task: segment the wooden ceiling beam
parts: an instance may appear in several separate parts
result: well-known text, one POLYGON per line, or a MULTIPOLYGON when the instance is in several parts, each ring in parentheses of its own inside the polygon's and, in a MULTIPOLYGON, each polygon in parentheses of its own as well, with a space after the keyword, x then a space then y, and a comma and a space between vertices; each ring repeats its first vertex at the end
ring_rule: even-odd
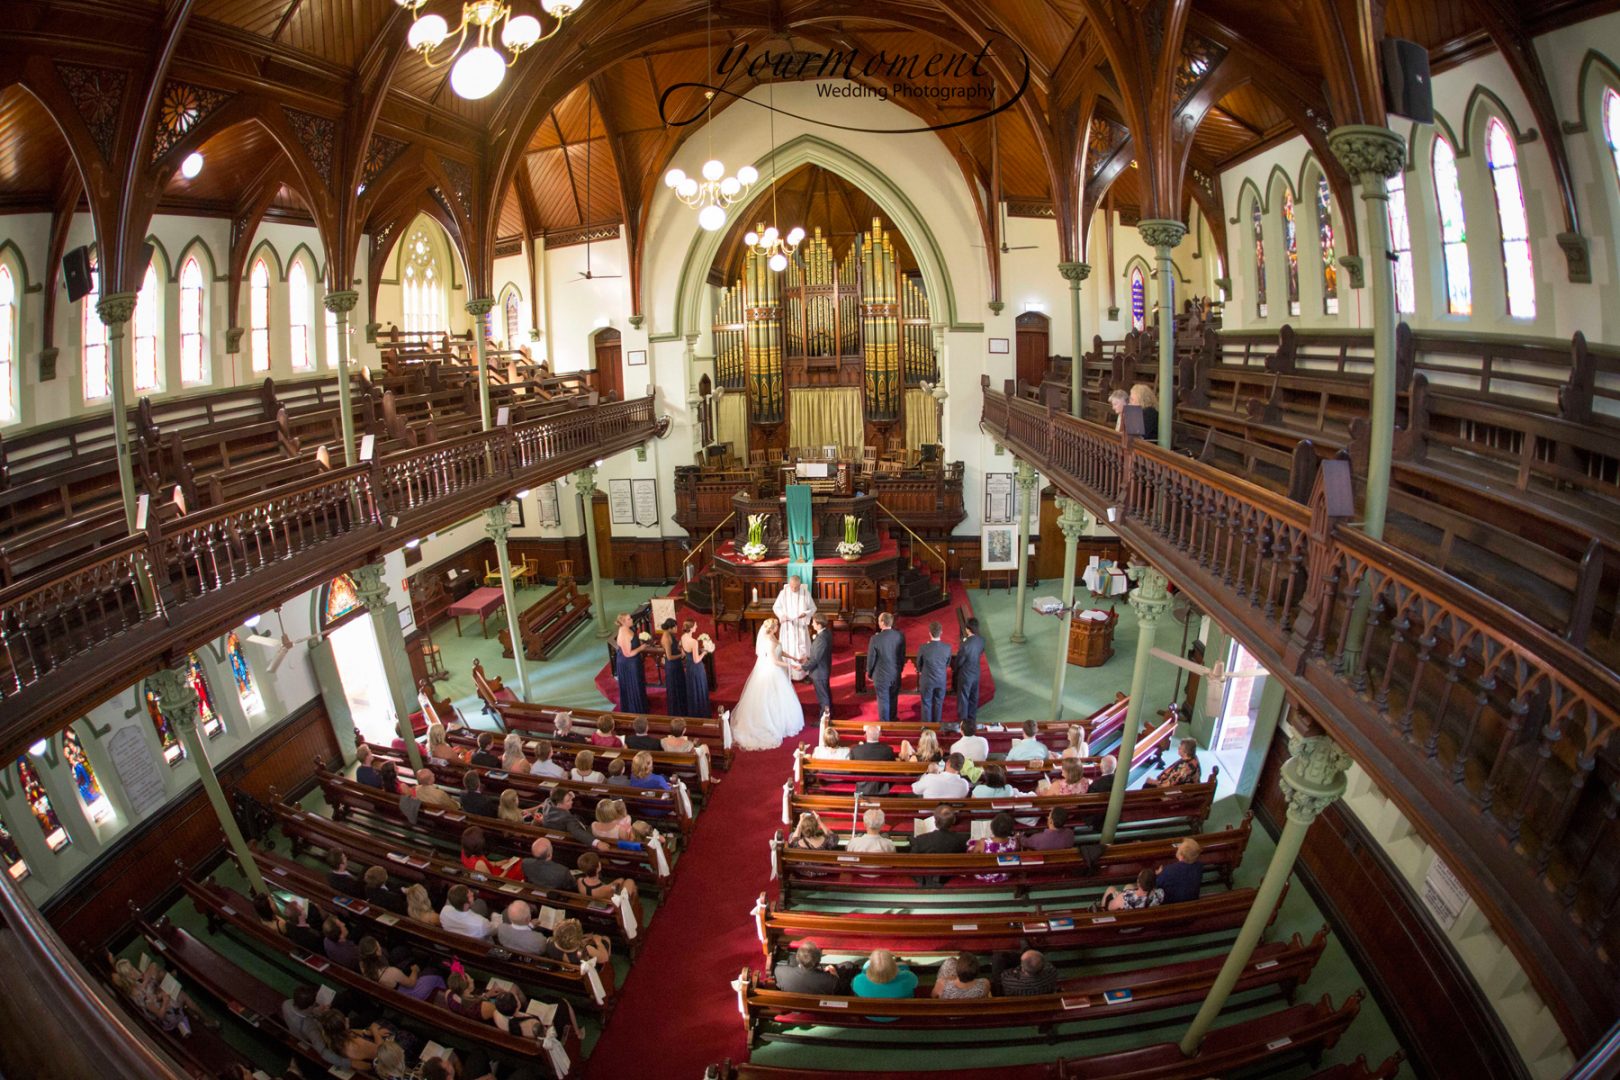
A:
POLYGON ((576 210, 577 224, 581 226, 585 225, 585 218, 584 209, 580 201, 577 181, 575 176, 570 157, 567 152, 569 145, 562 131, 556 115, 555 108, 549 113, 549 118, 557 134, 560 146, 563 152, 563 159, 570 187, 570 191, 576 210))

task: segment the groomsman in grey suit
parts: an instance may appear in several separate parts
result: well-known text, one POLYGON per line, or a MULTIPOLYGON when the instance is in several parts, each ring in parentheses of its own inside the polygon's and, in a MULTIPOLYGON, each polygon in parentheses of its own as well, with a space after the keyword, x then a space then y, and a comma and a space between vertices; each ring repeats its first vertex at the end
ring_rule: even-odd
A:
POLYGON ((984 639, 978 634, 979 623, 976 617, 966 620, 964 637, 953 660, 957 701, 957 720, 976 719, 979 702, 979 686, 982 658, 985 647, 984 639))
POLYGON ((938 621, 929 623, 930 640, 919 647, 915 662, 919 675, 919 690, 921 701, 921 719, 923 723, 941 723, 948 674, 952 661, 951 648, 941 640, 942 626, 938 621))
POLYGON ((897 720, 899 690, 906 654, 905 635, 894 629, 892 613, 882 612, 878 618, 880 630, 870 638, 867 660, 867 669, 875 690, 880 723, 888 723, 897 720))
POLYGON ((821 712, 820 717, 823 722, 831 718, 832 702, 830 690, 832 635, 824 616, 818 614, 813 617, 811 625, 813 633, 808 649, 808 654, 803 668, 814 689, 821 712))

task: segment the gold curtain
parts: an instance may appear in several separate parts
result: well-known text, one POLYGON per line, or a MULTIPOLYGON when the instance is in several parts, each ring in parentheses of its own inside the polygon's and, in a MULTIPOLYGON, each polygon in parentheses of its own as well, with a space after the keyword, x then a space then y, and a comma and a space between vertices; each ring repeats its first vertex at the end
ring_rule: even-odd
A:
POLYGON ((908 450, 914 450, 925 444, 937 444, 940 440, 938 406, 931 394, 919 388, 906 389, 905 410, 905 445, 908 450))
POLYGON ((792 390, 789 396, 790 414, 790 442, 792 446, 817 448, 827 445, 837 445, 844 456, 858 457, 864 442, 861 389, 853 387, 801 388, 792 390))
POLYGON ((749 433, 747 394, 738 390, 727 393, 721 398, 715 411, 716 441, 720 443, 731 443, 733 454, 744 462, 748 461, 749 451, 748 437, 749 433))

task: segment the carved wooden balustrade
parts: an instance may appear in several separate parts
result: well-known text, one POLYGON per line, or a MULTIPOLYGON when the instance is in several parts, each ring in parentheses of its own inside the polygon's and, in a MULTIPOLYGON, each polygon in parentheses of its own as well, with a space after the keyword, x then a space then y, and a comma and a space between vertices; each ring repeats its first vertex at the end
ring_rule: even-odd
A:
POLYGON ((993 392, 985 378, 981 425, 1063 490, 1101 514, 1115 509, 1113 527, 1133 548, 1171 574, 1180 588, 1244 641, 1265 666, 1320 712, 1324 721, 1460 877, 1536 982, 1574 1047, 1582 1048, 1600 1036, 1620 1010, 1613 917, 1620 904, 1620 840, 1614 828, 1620 787, 1587 783, 1611 752, 1620 717, 1620 686, 1612 673, 1571 644, 1466 584, 1327 515, 1320 486, 1307 507, 1224 472, 1008 393, 993 392))
POLYGON ((36 579, 26 579, 0 592, 0 758, 47 734, 194 645, 240 624, 244 615, 263 610, 436 528, 455 523, 526 486, 538 484, 644 441, 662 430, 651 397, 599 406, 453 439, 341 469, 163 523, 154 514, 146 532, 105 545, 36 579))

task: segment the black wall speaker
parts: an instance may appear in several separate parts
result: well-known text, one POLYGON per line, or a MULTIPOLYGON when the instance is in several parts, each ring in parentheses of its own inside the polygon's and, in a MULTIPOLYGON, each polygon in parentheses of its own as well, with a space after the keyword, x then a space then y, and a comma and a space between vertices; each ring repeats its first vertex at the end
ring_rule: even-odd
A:
POLYGON ((1434 119, 1429 57, 1426 49, 1417 43, 1403 39, 1387 38, 1381 42, 1382 63, 1385 97, 1389 112, 1421 123, 1432 124, 1434 119))
POLYGON ((62 271, 70 303, 75 303, 93 291, 94 287, 90 258, 90 252, 88 246, 82 246, 69 251, 63 256, 62 271))

